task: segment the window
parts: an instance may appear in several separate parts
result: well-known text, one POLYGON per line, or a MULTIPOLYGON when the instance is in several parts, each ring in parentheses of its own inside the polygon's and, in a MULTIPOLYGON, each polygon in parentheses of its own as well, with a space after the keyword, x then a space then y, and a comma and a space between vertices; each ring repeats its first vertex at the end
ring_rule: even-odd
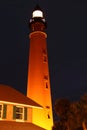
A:
POLYGON ((47 89, 48 87, 48 83, 47 81, 45 85, 46 87, 47 89))
POLYGON ((16 119, 21 119, 22 121, 23 117, 23 108, 19 107, 16 107, 16 119))
POLYGON ((42 50, 42 51, 45 56, 47 54, 45 49, 42 50))
POLYGON ((43 62, 46 63, 47 61, 47 53, 45 49, 42 49, 43 57, 43 62))
POLYGON ((48 115, 48 119, 50 119, 50 115, 48 113, 47 117, 48 115))
POLYGON ((47 61, 47 56, 45 55, 43 55, 43 62, 46 63, 47 61))
POLYGON ((13 109, 13 119, 20 120, 20 121, 23 120, 27 120, 27 108, 19 106, 14 106, 13 109))
POLYGON ((2 118, 3 112, 3 106, 4 105, 0 104, 0 118, 2 118))
POLYGON ((46 106, 47 109, 50 109, 50 106, 46 106))
POLYGON ((6 117, 7 105, 5 104, 0 104, 0 119, 5 119, 6 117))
POLYGON ((44 77, 44 84, 45 88, 48 88, 48 75, 45 74, 44 77))
POLYGON ((48 80, 48 75, 44 75, 44 79, 47 80, 48 80))
POLYGON ((48 86, 48 81, 44 80, 44 86, 47 90, 48 86))
POLYGON ((51 118, 50 115, 50 111, 48 111, 47 114, 47 118, 50 119, 51 118))

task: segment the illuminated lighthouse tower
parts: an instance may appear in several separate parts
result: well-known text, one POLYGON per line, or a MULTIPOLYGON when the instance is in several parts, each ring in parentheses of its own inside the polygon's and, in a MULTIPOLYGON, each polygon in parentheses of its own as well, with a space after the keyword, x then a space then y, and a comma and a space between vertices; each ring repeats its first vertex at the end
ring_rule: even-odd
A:
POLYGON ((32 18, 30 20, 29 26, 31 30, 31 32, 29 36, 30 40, 29 62, 28 77, 27 95, 27 96, 35 101, 42 106, 42 109, 39 109, 33 108, 32 122, 48 130, 51 130, 51 128, 53 124, 52 106, 51 96, 50 83, 49 73, 48 60, 46 42, 47 35, 45 31, 46 27, 46 22, 44 18, 43 13, 40 8, 39 6, 36 6, 32 14, 32 18))

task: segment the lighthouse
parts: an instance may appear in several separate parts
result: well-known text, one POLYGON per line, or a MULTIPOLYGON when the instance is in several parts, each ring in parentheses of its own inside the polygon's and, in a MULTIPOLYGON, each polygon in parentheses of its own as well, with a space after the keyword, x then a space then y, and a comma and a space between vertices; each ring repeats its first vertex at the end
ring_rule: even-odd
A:
POLYGON ((42 108, 40 109, 33 108, 32 111, 32 122, 37 125, 48 130, 51 130, 53 125, 53 120, 52 107, 51 90, 50 83, 49 68, 48 63, 47 46, 47 41, 46 43, 47 36, 46 31, 47 25, 46 21, 44 17, 44 14, 40 7, 37 5, 34 9, 32 13, 32 16, 29 22, 29 26, 30 32, 29 37, 30 43, 29 58, 28 71, 28 75, 27 92, 27 97, 31 98, 33 100, 42 106, 42 108))

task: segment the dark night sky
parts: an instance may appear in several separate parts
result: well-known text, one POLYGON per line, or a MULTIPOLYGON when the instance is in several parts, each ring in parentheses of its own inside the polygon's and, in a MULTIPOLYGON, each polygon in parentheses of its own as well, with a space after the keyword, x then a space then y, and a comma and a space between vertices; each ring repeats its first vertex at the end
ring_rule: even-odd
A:
POLYGON ((11 86, 12 86, 20 91, 25 94, 26 93, 27 79, 28 60, 29 48, 29 42, 28 35, 30 31, 28 28, 28 19, 31 18, 31 14, 33 9, 37 3, 37 1, 43 10, 45 14, 46 19, 48 23, 47 34, 48 34, 47 43, 48 50, 49 64, 50 74, 51 84, 53 103, 54 105, 54 101, 58 98, 63 97, 69 98, 71 100, 77 100, 81 97, 80 96, 87 92, 87 3, 83 0, 82 2, 78 0, 78 1, 65 0, 57 1, 59 0, 52 1, 44 0, 1 0, 0 3, 0 83, 3 84, 7 84, 11 86))

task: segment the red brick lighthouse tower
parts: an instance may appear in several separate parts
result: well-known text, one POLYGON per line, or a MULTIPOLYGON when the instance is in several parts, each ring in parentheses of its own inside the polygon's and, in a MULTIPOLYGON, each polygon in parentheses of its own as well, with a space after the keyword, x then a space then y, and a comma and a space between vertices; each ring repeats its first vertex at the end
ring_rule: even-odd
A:
POLYGON ((48 130, 51 130, 53 123, 52 106, 51 96, 50 83, 49 70, 48 63, 47 48, 46 41, 47 35, 45 31, 46 27, 46 23, 45 19, 43 15, 43 13, 39 6, 37 5, 32 13, 32 18, 30 20, 29 26, 31 30, 31 32, 29 36, 30 40, 30 44, 29 59, 28 79, 27 94, 27 96, 35 101, 42 106, 42 109, 39 109, 33 108, 32 122, 48 130))

